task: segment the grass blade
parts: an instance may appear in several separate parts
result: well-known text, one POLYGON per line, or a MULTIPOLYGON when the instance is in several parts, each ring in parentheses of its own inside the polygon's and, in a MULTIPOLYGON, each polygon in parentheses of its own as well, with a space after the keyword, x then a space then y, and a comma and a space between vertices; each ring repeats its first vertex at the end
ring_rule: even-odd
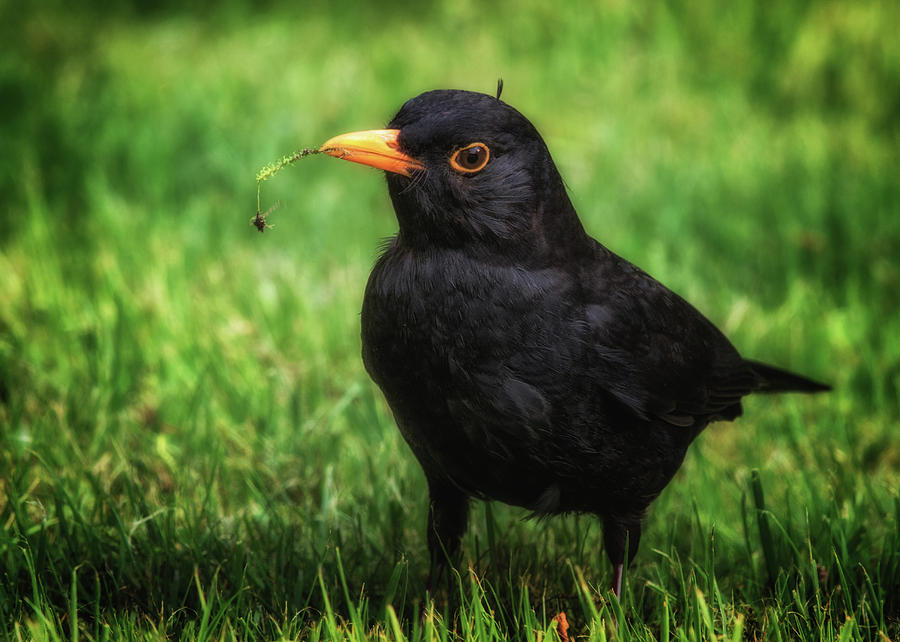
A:
POLYGON ((769 525, 768 520, 763 490, 758 468, 751 471, 751 484, 754 502, 756 510, 758 528, 768 575, 769 586, 774 586, 775 580, 777 576, 777 563, 774 544, 769 525))

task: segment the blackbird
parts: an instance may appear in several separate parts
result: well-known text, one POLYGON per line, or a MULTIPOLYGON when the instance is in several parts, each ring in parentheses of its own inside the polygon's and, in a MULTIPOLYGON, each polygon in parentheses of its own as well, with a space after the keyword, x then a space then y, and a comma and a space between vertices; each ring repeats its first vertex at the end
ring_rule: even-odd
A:
POLYGON ((427 524, 431 587, 457 552, 466 527, 470 497, 522 506, 538 516, 575 512, 593 513, 603 520, 605 550, 614 568, 613 591, 620 596, 624 562, 637 552, 644 512, 676 473, 691 442, 709 422, 739 417, 742 397, 754 392, 824 391, 828 386, 766 364, 742 358, 725 336, 692 305, 586 234, 546 145, 532 123, 497 96, 457 90, 435 90, 406 101, 387 129, 348 133, 327 141, 319 151, 384 170, 399 227, 370 274, 361 308, 362 354, 366 369, 385 396, 401 432, 425 472, 430 500, 427 524))

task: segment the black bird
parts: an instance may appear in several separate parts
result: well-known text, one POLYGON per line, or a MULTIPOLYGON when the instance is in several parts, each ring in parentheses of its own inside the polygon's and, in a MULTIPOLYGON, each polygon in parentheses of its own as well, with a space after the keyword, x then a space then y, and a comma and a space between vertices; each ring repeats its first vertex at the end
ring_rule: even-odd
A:
POLYGON ((605 549, 614 567, 613 590, 620 595, 624 560, 637 552, 644 512, 675 474, 690 443, 709 422, 739 417, 742 397, 754 392, 823 391, 829 387, 778 368, 742 358, 724 335, 688 302, 590 237, 584 230, 546 146, 535 127, 515 109, 491 95, 456 90, 436 90, 407 101, 386 129, 345 134, 329 140, 319 149, 334 156, 385 170, 399 229, 371 272, 362 307, 362 356, 368 372, 383 391, 403 435, 425 472, 430 498, 427 538, 431 559, 429 587, 438 581, 446 562, 458 551, 472 497, 525 507, 538 516, 580 511, 597 515, 603 520, 605 549))

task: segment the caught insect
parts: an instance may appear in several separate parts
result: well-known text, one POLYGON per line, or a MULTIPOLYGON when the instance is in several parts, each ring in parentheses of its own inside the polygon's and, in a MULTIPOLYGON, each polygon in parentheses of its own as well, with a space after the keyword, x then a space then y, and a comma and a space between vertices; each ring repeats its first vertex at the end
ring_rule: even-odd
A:
POLYGON ((257 229, 261 233, 265 231, 265 229, 274 227, 266 222, 266 217, 280 205, 280 202, 277 202, 268 209, 262 214, 258 208, 255 215, 256 216, 251 217, 250 221, 257 229))

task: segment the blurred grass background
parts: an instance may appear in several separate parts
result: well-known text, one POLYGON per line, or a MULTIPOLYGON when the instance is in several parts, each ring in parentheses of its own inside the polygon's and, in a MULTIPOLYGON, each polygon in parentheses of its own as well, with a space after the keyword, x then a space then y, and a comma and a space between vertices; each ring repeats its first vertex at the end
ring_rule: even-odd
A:
POLYGON ((552 635, 551 616, 566 609, 574 634, 629 639, 738 639, 897 639, 900 635, 900 179, 900 4, 888 2, 672 3, 479 3, 459 0, 412 6, 405 3, 156 3, 0 5, 0 583, 0 636, 29 637, 341 638, 354 636, 479 639, 552 635), (737 424, 714 426, 698 440, 678 477, 653 507, 615 631, 599 526, 586 516, 526 523, 517 509, 476 506, 464 548, 474 574, 463 573, 457 603, 420 619, 425 570, 425 482, 359 359, 358 314, 362 290, 380 240, 397 227, 380 173, 318 157, 303 160, 263 185, 263 207, 280 200, 265 236, 252 229, 256 170, 274 159, 342 132, 383 126, 405 100, 427 89, 452 87, 491 92, 502 75, 507 100, 542 131, 590 233, 691 300, 729 335, 742 352, 833 383, 830 396, 751 399, 737 424), (760 541, 750 470, 759 468, 774 542, 760 541))

